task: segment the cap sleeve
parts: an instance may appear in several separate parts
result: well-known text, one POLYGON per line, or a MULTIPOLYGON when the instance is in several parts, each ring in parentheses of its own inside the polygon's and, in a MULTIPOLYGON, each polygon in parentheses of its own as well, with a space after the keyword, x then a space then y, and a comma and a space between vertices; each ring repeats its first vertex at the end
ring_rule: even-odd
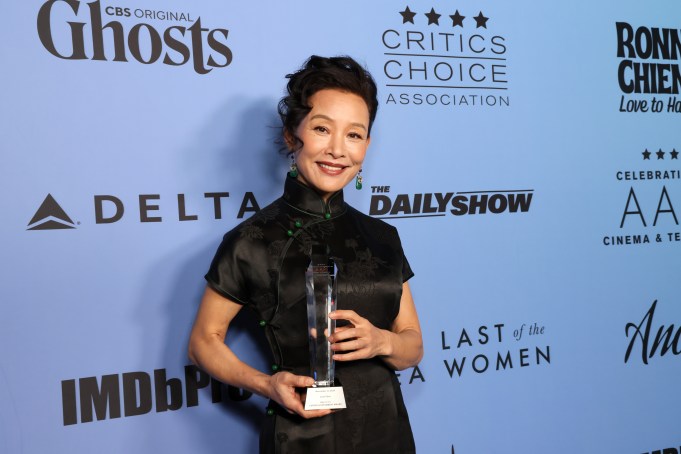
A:
POLYGON ((403 262, 402 271, 402 276, 403 282, 405 282, 412 278, 414 275, 414 273, 410 266, 410 265, 406 257, 402 251, 403 262))
POLYGON ((211 288, 224 297, 240 304, 245 305, 249 304, 250 300, 248 289, 249 286, 246 277, 249 265, 245 259, 249 256, 247 250, 248 246, 235 229, 225 234, 221 243, 216 252, 209 269, 205 277, 207 283, 211 288))
POLYGON ((401 265, 402 273, 402 281, 403 283, 407 281, 413 277, 414 273, 408 261, 404 252, 399 234, 397 230, 394 226, 391 226, 395 238, 396 250, 398 254, 398 259, 401 255, 402 261, 402 267, 401 265))

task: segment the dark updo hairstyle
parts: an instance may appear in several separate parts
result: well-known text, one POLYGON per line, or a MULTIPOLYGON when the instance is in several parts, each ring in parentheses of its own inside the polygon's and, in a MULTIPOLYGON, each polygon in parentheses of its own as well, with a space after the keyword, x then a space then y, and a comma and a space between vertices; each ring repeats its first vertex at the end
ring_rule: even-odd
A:
MULTIPOLYGON (((288 74, 287 95, 282 98, 278 105, 278 112, 282 121, 282 125, 284 136, 288 135, 295 140, 295 148, 300 148, 303 144, 296 134, 296 130, 302 121, 311 110, 309 103, 309 98, 319 91, 325 89, 334 89, 358 95, 365 101, 369 111, 369 123, 367 135, 370 135, 371 128, 376 116, 378 105, 376 84, 369 72, 349 56, 342 56, 327 58, 313 55, 305 63, 300 70, 292 74, 288 74)), ((289 149, 288 154, 293 152, 289 149)))

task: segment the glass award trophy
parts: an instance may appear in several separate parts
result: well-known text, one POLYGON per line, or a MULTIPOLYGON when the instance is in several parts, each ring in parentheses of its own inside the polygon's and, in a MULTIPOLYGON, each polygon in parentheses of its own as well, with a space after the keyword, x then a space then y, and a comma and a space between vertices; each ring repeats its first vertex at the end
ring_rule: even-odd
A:
POLYGON ((314 379, 314 384, 312 388, 308 388, 305 403, 305 410, 332 409, 346 408, 343 390, 341 386, 335 386, 335 370, 332 349, 328 339, 335 331, 336 321, 329 318, 328 314, 336 309, 336 283, 337 269, 334 262, 325 254, 313 254, 306 275, 307 313, 311 375, 314 379))

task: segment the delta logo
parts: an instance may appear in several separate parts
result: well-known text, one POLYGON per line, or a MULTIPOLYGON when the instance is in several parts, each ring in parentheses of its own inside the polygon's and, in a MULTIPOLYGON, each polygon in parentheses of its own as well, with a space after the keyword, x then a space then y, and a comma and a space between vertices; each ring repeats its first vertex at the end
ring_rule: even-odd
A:
POLYGON ((58 203, 51 194, 48 194, 28 224, 27 230, 52 230, 73 229, 77 227, 68 215, 58 203))
MULTIPOLYGON (((230 192, 206 192, 199 194, 136 194, 125 197, 108 194, 92 195, 94 225, 114 224, 124 219, 133 218, 141 223, 158 223, 177 220, 179 222, 204 220, 209 219, 217 221, 227 216, 242 219, 260 210, 260 206, 253 192, 247 190, 236 199, 230 196, 230 192), (234 210, 228 213, 228 209, 234 210)), ((53 230, 74 229, 82 223, 73 221, 52 195, 48 194, 29 222, 26 230, 53 230)))

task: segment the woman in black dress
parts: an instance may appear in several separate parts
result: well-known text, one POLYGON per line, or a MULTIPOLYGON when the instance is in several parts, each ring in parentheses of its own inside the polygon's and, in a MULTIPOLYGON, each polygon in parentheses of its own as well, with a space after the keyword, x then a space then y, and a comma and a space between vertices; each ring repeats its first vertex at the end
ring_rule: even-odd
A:
POLYGON ((412 433, 395 371, 416 365, 423 355, 420 326, 407 280, 413 276, 395 228, 356 210, 343 202, 343 188, 352 181, 361 189, 361 166, 370 142, 370 133, 377 109, 376 85, 370 74, 350 57, 321 58, 313 55, 298 72, 288 76, 288 93, 279 104, 284 140, 294 161, 286 181, 283 196, 225 235, 206 276, 208 284, 190 337, 189 354, 193 362, 221 381, 270 398, 260 439, 261 453, 406 453, 415 451, 412 433), (344 390, 347 408, 339 411, 321 410, 305 411, 302 400, 306 387, 312 386, 309 362, 304 274, 313 248, 323 244, 338 266, 338 309, 329 315, 341 326, 330 339, 336 362, 336 376, 344 390), (230 324, 242 307, 247 306, 257 314, 273 355, 272 375, 265 374, 242 362, 224 342, 230 324))

